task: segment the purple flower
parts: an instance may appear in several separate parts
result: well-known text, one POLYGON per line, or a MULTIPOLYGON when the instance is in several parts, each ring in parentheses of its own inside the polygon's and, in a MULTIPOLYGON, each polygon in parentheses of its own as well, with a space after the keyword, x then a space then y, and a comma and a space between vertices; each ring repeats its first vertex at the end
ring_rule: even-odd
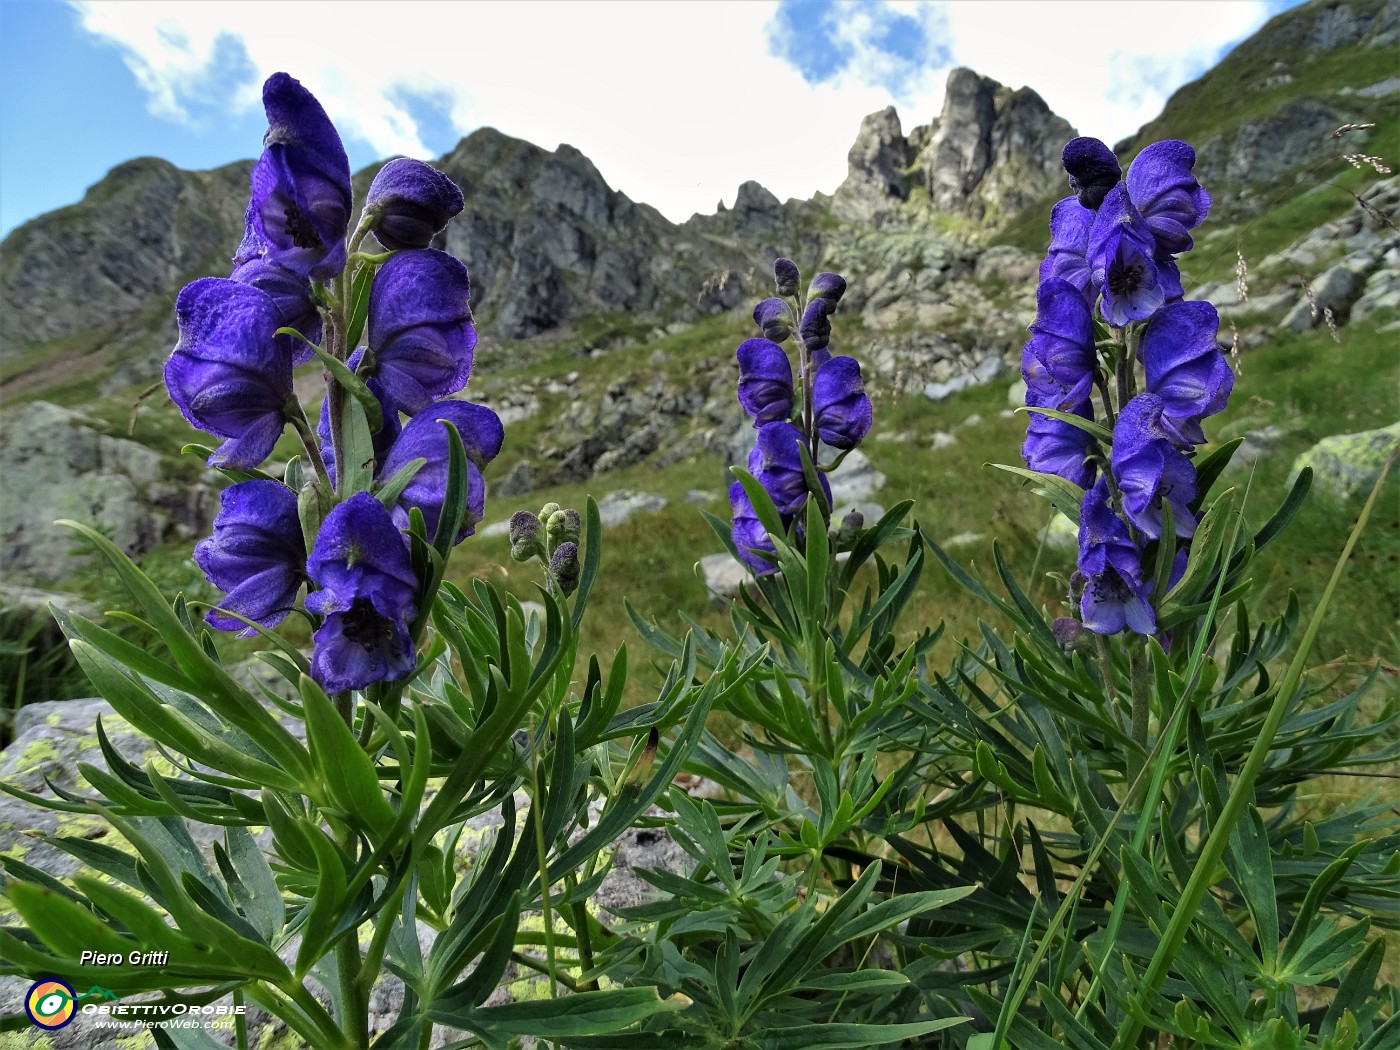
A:
MULTIPOLYGON (((1081 487, 1086 487, 1092 483, 1097 472, 1095 462, 1086 455, 1094 439, 1087 432, 1069 423, 1032 412, 1022 449, 1023 458, 1030 469, 1059 476, 1081 487)), ((1068 404, 1061 402, 1038 404, 1035 392, 1028 389, 1027 402, 1033 407, 1046 407, 1074 413, 1086 419, 1093 420, 1092 403, 1087 394, 1082 401, 1068 404)))
POLYGON ((736 481, 730 486, 729 493, 733 520, 731 536, 742 562, 757 575, 763 575, 777 571, 774 562, 761 558, 757 552, 775 553, 774 544, 759 520, 749 499, 741 484, 736 481))
MULTIPOLYGON (((771 497, 780 515, 794 515, 805 503, 809 492, 803 472, 800 450, 804 443, 802 432, 790 422, 772 422, 759 428, 756 447, 751 451, 748 462, 748 470, 763 486, 771 497)), ((830 500, 829 485, 824 474, 817 474, 829 504, 830 500)))
POLYGON ((1165 296, 1154 255, 1156 248, 1151 231, 1130 200, 1126 185, 1120 183, 1104 199, 1089 233, 1087 252, 1092 283, 1101 295, 1101 310, 1108 323, 1121 328, 1131 321, 1145 319, 1164 302, 1165 296))
POLYGON ((264 151, 251 173, 252 196, 247 215, 248 234, 239 251, 240 262, 247 259, 259 245, 269 260, 297 273, 321 280, 334 276, 346 265, 345 241, 352 201, 349 164, 342 142, 320 103, 296 80, 285 73, 275 73, 263 85, 263 100, 269 126, 264 138, 264 151))
POLYGON ((503 425, 495 412, 483 406, 461 401, 441 401, 415 416, 404 428, 388 454, 379 473, 379 481, 386 481, 411 460, 424 457, 428 462, 415 474, 391 513, 398 528, 408 529, 410 507, 417 507, 422 511, 429 540, 433 537, 444 506, 449 462, 449 438, 441 419, 450 422, 460 434, 468 461, 468 482, 465 518, 453 542, 457 544, 472 533, 484 514, 485 487, 481 470, 499 454, 504 438, 503 425))
POLYGON ((374 355, 374 371, 388 396, 407 414, 413 415, 439 399, 461 390, 470 376, 477 337, 469 306, 469 282, 466 268, 451 255, 431 248, 399 253, 387 261, 375 276, 371 288, 368 321, 368 343, 374 355))
POLYGON ((753 320, 763 332, 764 337, 776 343, 783 343, 791 334, 791 309, 784 300, 777 298, 770 298, 762 301, 756 305, 753 314, 753 320))
MULTIPOLYGON (((379 401, 382 421, 380 430, 371 436, 376 470, 383 464, 388 453, 402 430, 397 406, 388 397, 379 381, 371 376, 364 380, 366 385, 379 401)), ((317 433, 321 455, 332 485, 336 480, 336 462, 330 427, 329 395, 323 399, 317 426, 317 433)), ((357 369, 363 356, 363 348, 355 351, 346 363, 353 370, 357 369)))
POLYGON ((1090 267, 1086 256, 1089 234, 1095 219, 1095 212, 1085 207, 1073 196, 1060 201, 1052 208, 1050 224, 1051 242, 1047 256, 1040 266, 1039 278, 1042 282, 1052 278, 1061 278, 1072 284, 1091 305, 1095 294, 1092 288, 1090 267))
POLYGON ((301 333, 305 340, 297 339, 291 336, 276 336, 278 340, 286 344, 291 355, 294 367, 312 360, 313 354, 308 342, 319 343, 323 333, 322 316, 310 297, 311 285, 306 277, 295 273, 263 257, 256 257, 234 267, 229 279, 261 289, 272 299, 278 311, 279 327, 291 328, 301 333))
POLYGON ((175 308, 180 337, 163 373, 171 398, 191 425, 225 440, 208 463, 244 471, 256 468, 270 455, 285 426, 285 410, 292 393, 292 363, 289 348, 273 336, 281 320, 275 303, 268 295, 253 286, 222 278, 205 278, 187 285, 178 295, 175 308))
POLYGON ((831 272, 821 272, 814 277, 808 289, 808 299, 822 299, 827 301, 830 305, 829 313, 834 311, 847 287, 846 282, 842 276, 831 272))
POLYGON ((1086 137, 1072 139, 1065 147, 1062 156, 1063 165, 1070 178, 1070 187, 1083 207, 1095 210, 1100 206, 1105 196, 1122 178, 1121 168, 1113 152, 1100 140, 1086 137))
MULTIPOLYGON (((200 541, 194 549, 194 559, 211 583, 227 593, 220 607, 271 629, 287 617, 304 578, 305 547, 297 510, 297 494, 278 481, 251 480, 232 484, 221 492, 220 510, 213 523, 213 535, 200 541)), ((250 637, 258 633, 238 619, 211 609, 204 619, 214 627, 250 637)))
POLYGON ((858 362, 850 356, 837 356, 827 361, 816 371, 813 382, 814 424, 817 436, 828 445, 840 449, 853 449, 870 430, 873 418, 871 401, 864 390, 858 362))
POLYGON ((1085 626, 1099 635, 1115 635, 1126 627, 1141 635, 1154 635, 1157 629, 1153 611, 1147 600, 1147 591, 1142 579, 1141 556, 1125 524, 1109 507, 1107 482, 1101 478, 1085 495, 1080 511, 1079 554, 1078 569, 1085 579, 1085 587, 1081 601, 1081 616, 1085 626))
POLYGON ((398 158, 385 165, 373 179, 365 203, 368 213, 376 216, 375 235, 383 246, 391 250, 427 248, 434 236, 444 228, 448 221, 462 210, 464 202, 462 192, 451 178, 426 163, 406 158, 398 158))
POLYGON ((1024 346, 1022 354, 1022 373, 1029 391, 1035 390, 1039 399, 1036 404, 1042 407, 1060 407, 1056 402, 1077 404, 1088 399, 1097 367, 1093 323, 1089 304, 1072 283, 1061 278, 1051 278, 1041 282, 1037 290, 1037 315, 1030 327, 1032 337, 1024 346))
POLYGON ((831 328, 828 315, 834 308, 834 303, 825 298, 815 298, 810 301, 803 314, 800 325, 799 333, 810 355, 827 348, 830 338, 831 328))
POLYGON ((1195 532, 1196 520, 1188 505, 1196 496, 1195 470, 1188 458, 1177 448, 1162 422, 1163 400, 1152 394, 1141 394, 1131 400, 1120 412, 1114 430, 1111 467, 1122 496, 1124 515, 1148 537, 1159 538, 1163 500, 1171 503, 1176 536, 1189 537, 1195 532))
POLYGON ((307 596, 306 610, 326 618, 316 633, 311 675, 330 693, 363 688, 374 682, 401 679, 413 670, 416 654, 407 624, 416 614, 415 598, 418 582, 412 570, 407 543, 381 503, 369 493, 359 492, 327 514, 307 564, 307 574, 320 589, 307 596))
POLYGON ((800 273, 795 263, 791 260, 784 258, 775 259, 774 268, 776 291, 779 296, 791 297, 797 294, 798 287, 800 280, 800 273))
POLYGON ((1162 426, 1178 445, 1198 445, 1206 440, 1199 421, 1224 409, 1233 388, 1234 373, 1220 351, 1216 341, 1219 322, 1215 307, 1204 301, 1180 301, 1164 305, 1148 321, 1139 347, 1145 364, 1147 390, 1163 401, 1162 426))
POLYGON ((1165 140, 1151 144, 1140 153, 1130 166, 1126 181, 1129 195, 1151 230, 1161 256, 1173 256, 1192 249, 1193 244, 1189 232, 1205 220, 1212 198, 1200 185, 1192 171, 1196 157, 1193 147, 1181 140, 1165 140))
POLYGON ((755 428, 775 421, 787 420, 791 413, 794 394, 792 369, 787 354, 779 345, 767 339, 748 339, 739 346, 736 354, 739 366, 738 397, 743 408, 754 420, 755 428))

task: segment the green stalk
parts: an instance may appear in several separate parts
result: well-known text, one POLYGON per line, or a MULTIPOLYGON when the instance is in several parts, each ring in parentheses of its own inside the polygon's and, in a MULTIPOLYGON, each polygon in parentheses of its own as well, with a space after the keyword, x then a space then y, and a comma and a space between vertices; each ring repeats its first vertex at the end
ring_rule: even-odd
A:
MULTIPOLYGON (((1323 595, 1308 624, 1303 639, 1280 684, 1264 724, 1205 844, 1141 982, 1144 992, 1155 992, 1161 986, 1205 895, 1214 881, 1216 872, 1234 827, 1252 796, 1254 784, 1266 760, 1274 738, 1301 680, 1304 666, 1343 571, 1366 524, 1389 471, 1400 451, 1399 444, 1386 461, 1338 560, 1323 595)), ((1124 1050, 1135 1045, 1144 1027, 1143 1021, 1130 1014, 1114 1045, 1115 1050, 1124 1050)))
POLYGON ((542 816, 544 805, 544 794, 540 776, 539 760, 537 755, 532 757, 532 779, 534 790, 534 797, 532 801, 534 833, 540 876, 543 925, 547 964, 550 972, 549 987, 549 998, 557 998, 557 966, 553 933, 553 921, 550 897, 550 881, 548 871, 547 852, 542 823, 542 816))
POLYGON ((1142 645, 1135 643, 1128 648, 1129 671, 1131 684, 1132 740, 1145 749, 1148 737, 1150 710, 1150 685, 1148 673, 1148 655, 1142 645))
MULTIPOLYGON (((580 973, 587 973, 594 968, 594 957, 588 925, 589 918, 585 904, 576 900, 571 905, 578 944, 580 973)), ((565 878, 566 887, 571 897, 575 892, 578 884, 574 876, 571 872, 565 878)), ((579 981, 580 987, 586 990, 597 990, 598 986, 595 980, 579 981)))

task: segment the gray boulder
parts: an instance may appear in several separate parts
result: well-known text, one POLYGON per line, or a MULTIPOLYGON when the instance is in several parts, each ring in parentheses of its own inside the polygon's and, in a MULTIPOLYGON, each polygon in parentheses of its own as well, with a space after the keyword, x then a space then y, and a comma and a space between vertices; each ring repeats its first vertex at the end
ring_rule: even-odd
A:
POLYGON ((172 473, 168 460, 138 442, 102 434, 81 414, 43 402, 34 402, 6 412, 0 422, 0 460, 8 464, 5 485, 11 497, 0 501, 0 555, 9 573, 40 583, 57 583, 70 576, 77 563, 69 554, 80 544, 74 532, 53 526, 55 519, 69 518, 102 530, 122 549, 135 557, 163 542, 189 539, 209 530, 217 500, 214 490, 199 470, 187 479, 172 473))
POLYGON ((911 157, 909 146, 902 133, 899 117, 894 107, 890 106, 864 118, 855 142, 848 153, 848 176, 837 190, 831 207, 837 216, 850 222, 879 225, 897 204, 907 199, 909 192, 909 177, 907 173, 911 157))
POLYGON ((1345 499, 1355 494, 1368 492, 1378 477, 1386 461, 1400 441, 1400 421, 1385 428, 1351 434, 1336 435, 1324 439, 1297 457, 1290 475, 1290 483, 1306 465, 1314 470, 1314 486, 1320 491, 1338 499, 1345 499))

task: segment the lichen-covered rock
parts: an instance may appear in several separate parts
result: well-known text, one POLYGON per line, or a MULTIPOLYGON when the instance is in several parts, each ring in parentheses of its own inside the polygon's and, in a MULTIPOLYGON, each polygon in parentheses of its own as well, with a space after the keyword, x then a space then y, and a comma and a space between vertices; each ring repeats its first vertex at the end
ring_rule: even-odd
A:
POLYGON ((205 481, 183 482, 171 476, 167 462, 156 452, 134 441, 103 435, 81 414, 40 401, 6 411, 0 421, 0 460, 8 464, 4 483, 10 496, 0 501, 0 557, 8 574, 40 583, 57 583, 70 576, 77 562, 69 555, 79 543, 73 532, 52 525, 56 519, 69 518, 101 529, 127 554, 138 555, 161 543, 189 539, 208 529, 216 503, 215 491, 205 481))
POLYGON ((1313 484, 1319 491, 1340 499, 1368 491, 1374 485, 1387 459, 1400 441, 1400 421, 1385 428, 1351 434, 1336 435, 1324 439, 1296 458, 1290 477, 1290 482, 1305 467, 1312 467, 1314 473, 1313 484))

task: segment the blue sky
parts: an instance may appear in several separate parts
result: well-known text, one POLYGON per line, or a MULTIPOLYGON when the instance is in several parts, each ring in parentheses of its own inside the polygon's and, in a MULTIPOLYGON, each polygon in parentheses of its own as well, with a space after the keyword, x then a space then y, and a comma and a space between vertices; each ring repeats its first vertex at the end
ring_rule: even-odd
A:
POLYGON ((619 4, 591 1, 564 3, 312 3, 291 0, 179 3, 0 0, 0 234, 41 212, 74 202, 113 166, 135 156, 158 155, 184 168, 206 168, 257 155, 264 125, 257 88, 269 73, 284 68, 312 88, 340 127, 354 168, 396 152, 433 159, 479 125, 490 125, 550 149, 567 141, 591 157, 609 183, 678 221, 732 199, 739 183, 753 177, 783 197, 832 191, 845 175, 845 156, 864 114, 895 103, 906 130, 937 115, 948 70, 964 64, 1014 87, 1029 85, 1082 132, 1115 141, 1155 115, 1170 92, 1210 67, 1238 41, 1297 0, 1138 0, 1134 2, 845 0, 619 4), (1117 32, 1085 31, 1111 9, 1117 32))

